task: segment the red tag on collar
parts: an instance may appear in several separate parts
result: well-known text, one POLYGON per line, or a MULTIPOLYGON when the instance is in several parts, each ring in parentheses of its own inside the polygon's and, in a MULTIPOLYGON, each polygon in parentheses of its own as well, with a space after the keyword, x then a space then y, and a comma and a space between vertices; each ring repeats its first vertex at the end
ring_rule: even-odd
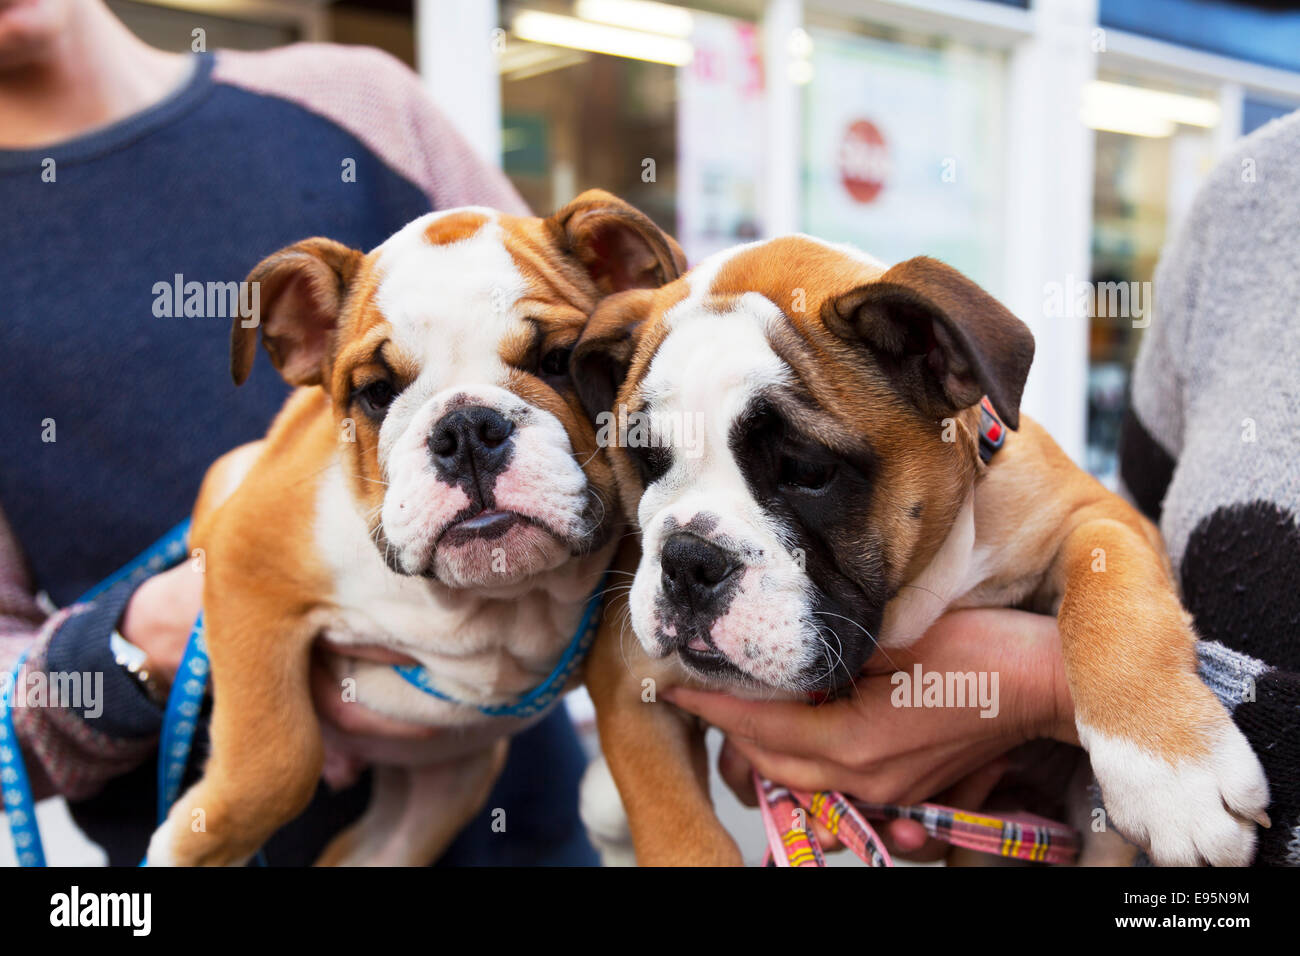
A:
POLYGON ((1006 429, 1004 424, 997 415, 993 408, 989 399, 985 395, 980 404, 981 420, 980 424, 979 449, 981 458, 987 465, 991 460, 994 453, 1001 448, 1005 441, 1006 429))

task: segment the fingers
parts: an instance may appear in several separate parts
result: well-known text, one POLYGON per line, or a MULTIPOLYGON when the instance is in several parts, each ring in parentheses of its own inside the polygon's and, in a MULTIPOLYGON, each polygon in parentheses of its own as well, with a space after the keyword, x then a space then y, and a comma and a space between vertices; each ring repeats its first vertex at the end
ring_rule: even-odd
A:
POLYGON ((121 626, 123 636, 146 652, 151 670, 172 680, 184 653, 202 602, 203 575, 196 572, 188 561, 178 566, 148 578, 137 588, 124 610, 121 626))
POLYGON ((436 728, 399 721, 376 713, 353 701, 344 701, 341 686, 322 656, 323 652, 313 654, 311 673, 313 699, 318 716, 324 721, 346 734, 352 735, 416 740, 431 738, 438 732, 436 728))
POLYGON ((798 701, 758 701, 741 699, 721 693, 677 687, 663 691, 663 696, 677 706, 700 717, 732 738, 749 742, 769 751, 829 758, 842 748, 841 744, 847 734, 861 734, 866 721, 844 702, 836 701, 817 706, 798 701))
POLYGON ((360 759, 336 747, 330 746, 327 741, 322 769, 322 776, 326 783, 335 791, 346 789, 357 781, 365 765, 360 759))
POLYGON ((318 639, 317 644, 330 652, 341 656, 381 663, 403 666, 419 665, 418 661, 408 655, 402 654, 385 647, 362 645, 344 645, 336 643, 327 638, 323 637, 318 639))
POLYGON ((927 832, 921 824, 912 820, 901 819, 889 821, 881 831, 881 835, 892 853, 913 860, 920 861, 939 858, 936 856, 920 855, 926 850, 933 852, 937 851, 940 857, 945 846, 941 841, 931 841, 927 832))
POLYGON ((836 852, 843 849, 843 844, 815 818, 810 818, 809 822, 816 838, 824 852, 836 852))
POLYGON ((749 807, 757 806, 757 797, 754 787, 750 762, 727 740, 725 739, 718 758, 719 774, 740 802, 749 807))
POLYGON ((728 739, 728 744, 734 748, 740 757, 765 777, 792 789, 812 791, 829 790, 853 791, 841 768, 810 759, 762 749, 746 739, 737 737, 728 739))
POLYGON ((1004 756, 991 761, 980 767, 956 783, 947 791, 939 796, 936 801, 961 809, 969 809, 973 810, 981 808, 1008 768, 1010 763, 1009 759, 1004 756))
MULTIPOLYGON (((725 740, 719 755, 718 762, 719 773, 737 798, 744 804, 751 807, 758 806, 750 763, 729 740, 725 740)), ((809 817, 808 822, 821 848, 827 852, 834 852, 843 848, 839 840, 827 828, 814 818, 809 817)))

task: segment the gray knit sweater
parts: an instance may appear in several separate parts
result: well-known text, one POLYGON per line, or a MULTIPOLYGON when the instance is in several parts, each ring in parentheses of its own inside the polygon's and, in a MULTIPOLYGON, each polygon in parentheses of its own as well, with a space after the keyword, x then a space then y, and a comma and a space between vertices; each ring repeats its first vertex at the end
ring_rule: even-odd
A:
POLYGON ((1272 829, 1261 833, 1257 863, 1300 865, 1300 141, 1300 112, 1273 122, 1245 139, 1209 176, 1177 238, 1166 249, 1156 275, 1154 314, 1141 348, 1134 377, 1132 406, 1121 443, 1121 474, 1128 493, 1160 526, 1200 637, 1201 674, 1227 706, 1259 756, 1270 782, 1272 829))

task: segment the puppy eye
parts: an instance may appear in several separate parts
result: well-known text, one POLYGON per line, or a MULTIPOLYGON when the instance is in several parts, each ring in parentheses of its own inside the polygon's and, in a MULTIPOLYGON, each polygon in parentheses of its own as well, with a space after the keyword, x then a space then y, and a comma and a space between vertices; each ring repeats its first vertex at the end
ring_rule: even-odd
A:
POLYGON ((782 455, 778 467, 778 481, 782 486, 802 491, 821 491, 828 485, 834 476, 836 469, 835 464, 812 461, 792 455, 782 455))
POLYGON ((542 375, 558 377, 567 375, 572 352, 572 348, 556 348, 547 352, 542 358, 538 369, 542 375))
POLYGON ((667 473, 672 464, 672 457, 669 451, 662 447, 652 446, 628 448, 629 452, 642 477, 643 483, 647 486, 657 481, 667 473))
POLYGON ((389 381, 381 379, 373 382, 363 388, 356 394, 362 409, 373 418, 383 418, 386 411, 396 397, 397 393, 389 381))

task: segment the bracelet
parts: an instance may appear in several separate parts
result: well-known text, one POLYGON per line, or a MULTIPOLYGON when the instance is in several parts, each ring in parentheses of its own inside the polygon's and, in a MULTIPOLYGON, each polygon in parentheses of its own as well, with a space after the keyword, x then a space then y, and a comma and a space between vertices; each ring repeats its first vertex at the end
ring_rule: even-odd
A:
POLYGON ((114 654, 115 662, 137 681, 143 691, 150 701, 159 706, 165 706, 168 696, 168 689, 155 675, 149 666, 147 653, 129 641, 115 628, 110 637, 110 646, 114 654))

